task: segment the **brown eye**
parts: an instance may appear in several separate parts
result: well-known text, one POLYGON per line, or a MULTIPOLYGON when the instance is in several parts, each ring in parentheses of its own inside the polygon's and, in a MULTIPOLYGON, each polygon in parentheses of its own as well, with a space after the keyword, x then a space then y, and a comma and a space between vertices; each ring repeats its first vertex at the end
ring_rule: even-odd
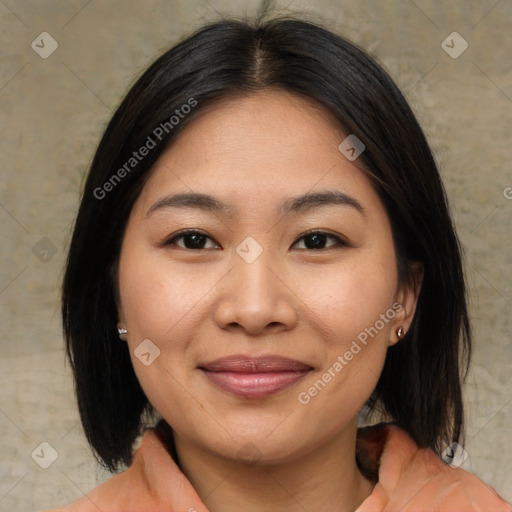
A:
POLYGON ((316 232, 311 232, 304 235, 295 242, 294 246, 301 241, 304 241, 304 248, 310 250, 318 250, 327 249, 336 246, 347 246, 346 242, 337 236, 333 235, 329 233, 318 231, 314 231, 316 232), (330 239, 336 242, 326 247, 326 242, 330 239))
MULTIPOLYGON (((179 233, 166 241, 162 244, 166 246, 172 245, 176 245, 184 249, 193 250, 201 250, 211 248, 206 246, 208 240, 213 241, 211 238, 199 231, 193 230, 190 230, 179 233), (179 240, 183 240, 182 244, 176 242, 179 240)), ((212 248, 219 247, 215 243, 212 248)))

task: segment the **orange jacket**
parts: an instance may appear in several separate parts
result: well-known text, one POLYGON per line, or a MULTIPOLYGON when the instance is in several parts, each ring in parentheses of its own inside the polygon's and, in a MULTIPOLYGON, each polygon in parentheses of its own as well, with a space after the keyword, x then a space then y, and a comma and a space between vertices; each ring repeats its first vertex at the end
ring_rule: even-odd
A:
MULTIPOLYGON (((357 454, 360 465, 366 474, 377 476, 378 480, 371 495, 360 505, 356 512, 435 512, 512 512, 512 506, 508 504, 489 486, 472 474, 460 468, 453 468, 446 464, 430 449, 418 447, 406 432, 393 425, 382 424, 358 430, 357 454)), ((162 438, 156 429, 149 429, 145 433, 131 465, 127 470, 111 478, 70 505, 46 512, 209 512, 188 480, 173 461, 162 438)))

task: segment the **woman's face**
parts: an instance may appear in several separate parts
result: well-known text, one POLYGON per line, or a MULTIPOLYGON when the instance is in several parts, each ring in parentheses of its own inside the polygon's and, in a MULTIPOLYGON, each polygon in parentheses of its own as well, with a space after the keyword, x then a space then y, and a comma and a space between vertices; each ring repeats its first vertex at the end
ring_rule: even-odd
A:
POLYGON ((263 461, 286 461, 317 448, 354 429, 355 418, 377 383, 389 345, 397 341, 396 330, 402 324, 407 330, 414 307, 413 291, 398 286, 395 252, 389 220, 384 207, 366 175, 337 148, 346 137, 331 115, 298 97, 282 92, 266 92, 228 101, 207 112, 190 124, 159 160, 132 210, 123 242, 119 270, 120 297, 119 318, 128 331, 128 343, 135 372, 149 401, 180 437, 210 452, 232 458, 259 458, 263 461))

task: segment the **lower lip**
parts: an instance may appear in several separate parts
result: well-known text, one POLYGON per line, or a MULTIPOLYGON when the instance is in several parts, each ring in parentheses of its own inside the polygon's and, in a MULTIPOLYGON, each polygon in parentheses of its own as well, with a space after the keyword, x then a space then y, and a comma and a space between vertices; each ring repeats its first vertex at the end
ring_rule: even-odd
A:
POLYGON ((235 395, 247 398, 259 398, 268 396, 274 394, 291 386, 304 377, 310 371, 292 371, 257 373, 217 372, 202 370, 203 374, 214 384, 221 389, 235 395))

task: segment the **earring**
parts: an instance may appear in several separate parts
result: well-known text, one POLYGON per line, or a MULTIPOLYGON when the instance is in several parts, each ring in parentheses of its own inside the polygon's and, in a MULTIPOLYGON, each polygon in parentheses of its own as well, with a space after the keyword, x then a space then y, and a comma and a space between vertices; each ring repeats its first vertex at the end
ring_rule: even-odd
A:
POLYGON ((402 339, 405 336, 406 332, 403 327, 404 326, 401 326, 397 329, 396 334, 398 338, 398 339, 402 339))
POLYGON ((119 323, 118 322, 117 327, 118 333, 121 340, 127 341, 127 335, 128 331, 124 328, 120 326, 122 325, 119 323))

